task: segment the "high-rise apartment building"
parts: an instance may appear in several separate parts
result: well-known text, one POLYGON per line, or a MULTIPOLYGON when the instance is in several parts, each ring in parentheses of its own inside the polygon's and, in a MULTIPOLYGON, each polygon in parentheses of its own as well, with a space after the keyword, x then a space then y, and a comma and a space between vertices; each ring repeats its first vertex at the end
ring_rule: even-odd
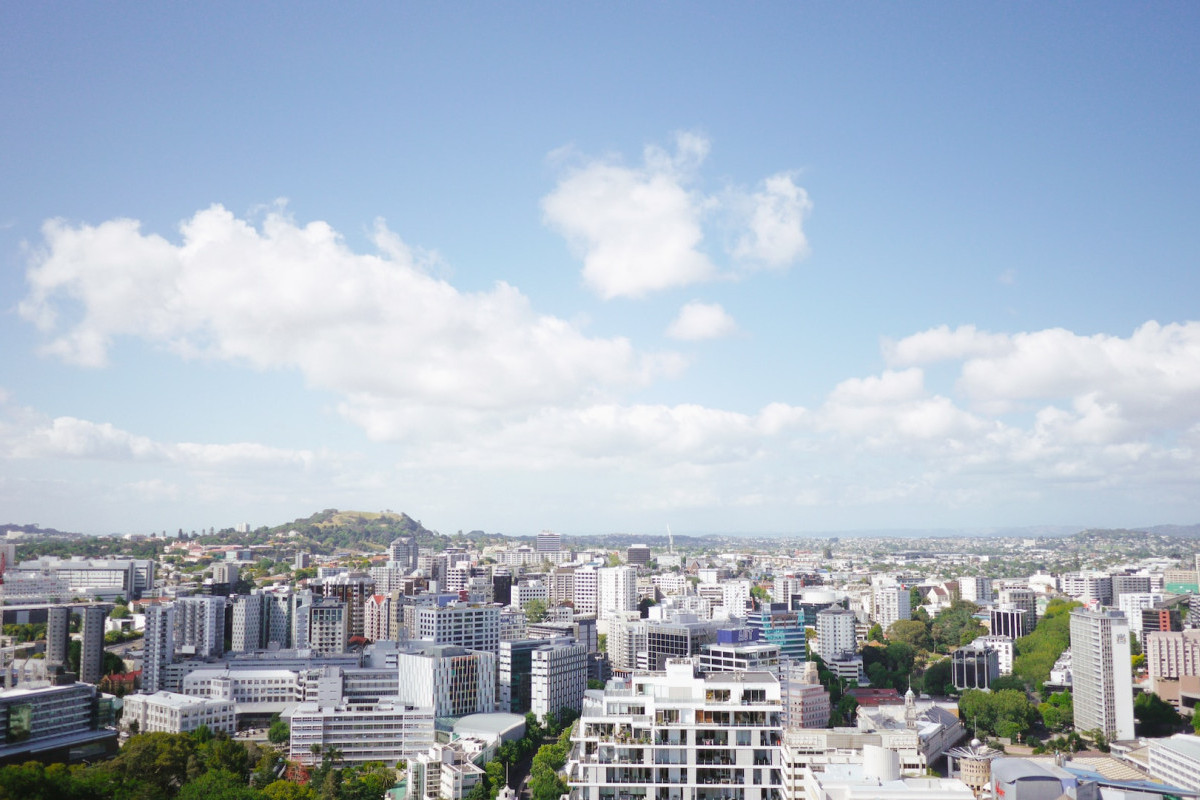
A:
POLYGON ((308 646, 321 653, 330 654, 340 653, 346 650, 349 637, 349 619, 350 615, 345 602, 328 598, 322 598, 307 607, 307 623, 308 646))
POLYGON ((89 605, 81 609, 82 624, 81 631, 80 681, 92 684, 98 683, 103 673, 104 639, 104 628, 108 610, 105 606, 89 605))
POLYGON ((1026 587, 1008 587, 1000 590, 999 595, 999 604, 1003 607, 1010 607, 1022 609, 1025 613, 1022 620, 1023 626, 1021 635, 1027 635, 1033 632, 1038 621, 1037 602, 1037 595, 1035 591, 1026 587))
POLYGON ((573 735, 574 750, 568 768, 570 800, 598 800, 625 795, 657 800, 783 800, 783 781, 781 757, 782 711, 779 681, 769 673, 716 673, 696 678, 691 661, 671 661, 664 672, 634 674, 629 685, 606 689, 602 695, 584 697, 581 717, 573 735))
POLYGON ((53 606, 48 610, 47 633, 47 641, 45 655, 47 667, 66 667, 69 649, 71 608, 67 606, 53 606))
POLYGON ((415 537, 399 537, 391 542, 389 546, 389 563, 410 572, 418 568, 419 550, 415 537))
POLYGON ((192 596, 179 598, 175 601, 176 631, 176 648, 184 655, 208 658, 221 656, 224 652, 225 614, 227 598, 219 596, 192 596))
POLYGON ((149 606, 146 610, 141 692, 154 693, 164 688, 164 671, 173 661, 175 645, 175 607, 171 602, 149 606))
POLYGON ((856 625, 857 621, 855 613, 838 605, 817 612, 817 636, 816 651, 826 663, 839 659, 844 655, 853 655, 857 650, 856 625))
POLYGON ((636 569, 625 566, 597 569, 597 614, 599 618, 609 617, 627 611, 637 610, 637 586, 636 569))
POLYGON ((874 588, 873 596, 874 600, 874 619, 886 633, 891 624, 897 621, 910 619, 911 615, 909 590, 901 585, 881 585, 874 588))
POLYGON ((984 576, 967 576, 959 579, 959 588, 960 598, 974 603, 978 605, 985 605, 991 603, 993 598, 992 578, 984 576))
POLYGON ((1134 738, 1133 698, 1130 665, 1129 623, 1122 612, 1109 610, 1091 611, 1076 608, 1070 613, 1070 635, 1072 656, 1074 723, 1078 730, 1099 729, 1112 740, 1127 740, 1134 738))
POLYGON ((375 594, 375 580, 361 571, 336 575, 314 584, 316 590, 321 596, 338 600, 345 604, 348 616, 348 633, 350 637, 364 637, 364 608, 367 598, 375 594))

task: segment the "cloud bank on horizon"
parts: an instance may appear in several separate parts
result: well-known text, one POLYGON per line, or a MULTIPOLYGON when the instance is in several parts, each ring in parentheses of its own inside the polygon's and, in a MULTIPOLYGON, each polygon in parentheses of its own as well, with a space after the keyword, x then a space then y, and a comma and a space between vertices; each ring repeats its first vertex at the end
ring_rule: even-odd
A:
POLYGON ((677 135, 673 150, 647 145, 637 166, 618 158, 556 154, 558 182, 541 200, 544 223, 563 237, 579 260, 582 284, 605 303, 637 304, 669 290, 706 291, 657 323, 669 343, 590 331, 587 322, 538 308, 521 287, 500 280, 484 291, 463 291, 435 273, 434 256, 412 247, 380 220, 371 229, 372 252, 360 252, 326 221, 298 221, 283 208, 244 218, 218 204, 194 212, 171 237, 144 231, 138 220, 119 218, 91 223, 46 220, 28 261, 20 317, 38 330, 43 356, 81 370, 107 370, 133 343, 185 364, 225 364, 237 370, 298 375, 307 389, 333 397, 337 416, 363 433, 335 448, 306 443, 165 441, 103 420, 49 414, 22 406, 19 381, 0 396, 0 450, 10 463, 67 464, 83 493, 114 490, 97 473, 127 464, 153 465, 158 472, 127 476, 118 493, 147 502, 194 497, 329 505, 320 492, 332 489, 354 497, 386 497, 388 486, 414 486, 451 506, 454 493, 491 481, 504 490, 554 494, 562 502, 606 506, 616 517, 773 509, 801 517, 806 509, 875 507, 992 508, 1035 502, 1046 494, 1140 496, 1142 505, 1180 506, 1200 475, 1200 321, 1147 321, 1128 333, 1078 333, 1059 328, 1005 332, 942 324, 879 343, 880 371, 845 375, 807 407, 782 389, 758 407, 727 407, 673 390, 720 340, 752 347, 755 326, 710 298, 724 288, 798 265, 810 252, 804 224, 814 205, 791 171, 769 175, 756 187, 701 188, 710 141, 691 133, 677 135))

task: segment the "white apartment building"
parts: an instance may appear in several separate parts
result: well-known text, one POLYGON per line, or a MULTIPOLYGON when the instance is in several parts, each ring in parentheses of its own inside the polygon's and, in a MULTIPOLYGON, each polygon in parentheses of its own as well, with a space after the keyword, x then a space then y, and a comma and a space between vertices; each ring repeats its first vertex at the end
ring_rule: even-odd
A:
POLYGON ((499 646, 499 606, 460 603, 443 606, 422 605, 414 609, 414 630, 416 638, 439 644, 446 644, 496 654, 499 646))
POLYGON ((393 639, 391 606, 392 602, 390 595, 376 594, 367 598, 364 607, 364 638, 372 642, 393 639))
POLYGON ((231 735, 236 732, 235 705, 233 701, 209 697, 193 696, 164 691, 159 691, 152 694, 140 694, 127 696, 124 700, 123 723, 127 729, 136 720, 139 732, 187 733, 202 726, 206 726, 213 732, 223 732, 231 735))
POLYGON ((883 585, 874 587, 873 591, 874 611, 874 619, 886 632, 891 624, 900 620, 907 620, 911 618, 910 597, 909 590, 900 585, 883 585))
POLYGON ((601 619, 617 615, 623 612, 637 610, 637 577, 635 568, 624 566, 597 569, 598 580, 597 597, 597 616, 601 619))
POLYGON ((146 609, 141 693, 155 693, 165 686, 164 670, 173 662, 175 645, 175 606, 170 603, 151 605, 146 609))
POLYGON ((297 704, 289 721, 291 731, 289 758, 300 763, 314 765, 320 762, 321 756, 313 753, 313 744, 323 753, 335 746, 342 752, 342 762, 354 764, 377 761, 393 767, 399 760, 408 760, 434 745, 434 711, 432 707, 414 707, 397 698, 385 698, 376 703, 366 704, 307 702, 297 704))
POLYGON ((971 644, 996 652, 998 657, 999 676, 1012 675, 1014 659, 1014 642, 1010 637, 1004 636, 989 635, 976 638, 971 644))
POLYGON ((985 576, 968 576, 959 578, 959 590, 960 598, 981 605, 991 604, 993 597, 992 579, 985 576))
POLYGON ((1130 670, 1130 647, 1128 622, 1122 612, 1109 610, 1095 611, 1074 608, 1070 616, 1070 634, 1072 657, 1074 712, 1075 727, 1080 730, 1100 729, 1112 740, 1128 740, 1134 737, 1132 681, 1130 670))
POLYGON ((1111 606, 1113 599, 1113 586, 1111 576, 1102 573, 1085 571, 1065 574, 1061 577, 1062 592, 1085 604, 1098 604, 1102 606, 1111 606))
POLYGON ((582 614, 598 614, 598 602, 599 582, 598 571, 592 566, 577 568, 574 573, 574 599, 576 612, 582 614))
POLYGON ((182 694, 194 697, 206 697, 233 701, 237 714, 279 713, 289 705, 305 700, 299 673, 289 669, 198 669, 184 676, 182 680, 182 694))
POLYGON ((817 634, 816 651, 826 663, 839 659, 845 654, 854 654, 857 650, 856 626, 857 618, 853 611, 835 606, 819 611, 816 616, 816 626, 817 634))
POLYGON ((572 737, 573 747, 567 766, 572 800, 783 800, 783 780, 779 747, 782 737, 782 711, 779 682, 768 673, 719 673, 696 678, 691 661, 672 660, 664 672, 634 674, 628 684, 612 681, 605 690, 586 693, 581 718, 572 737))
MULTIPOLYGON (((1129 623, 1130 631, 1136 635, 1141 641, 1143 637, 1142 611, 1151 608, 1163 601, 1164 597, 1163 593, 1143 592, 1127 592, 1119 595, 1116 600, 1118 609, 1124 613, 1129 623)), ((1135 576, 1121 576, 1125 577, 1137 577, 1135 576)))
POLYGON ((654 586, 664 595, 681 595, 686 594, 690 586, 690 584, 685 575, 678 573, 666 573, 652 576, 651 580, 654 586))
POLYGON ((545 719, 547 715, 565 709, 580 711, 588 679, 588 649, 586 645, 573 643, 549 645, 531 651, 531 711, 541 719, 545 719))

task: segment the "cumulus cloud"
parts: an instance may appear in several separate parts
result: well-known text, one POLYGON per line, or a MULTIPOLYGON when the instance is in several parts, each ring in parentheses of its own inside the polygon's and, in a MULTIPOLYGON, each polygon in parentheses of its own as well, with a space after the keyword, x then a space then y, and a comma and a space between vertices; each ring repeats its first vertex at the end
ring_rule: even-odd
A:
POLYGON ((681 308, 679 313, 667 329, 666 334, 670 338, 686 341, 696 341, 720 338, 735 334, 738 329, 735 321, 719 303, 708 304, 697 301, 692 301, 681 308))
POLYGON ((1011 347, 1010 338, 1002 334, 992 334, 978 330, 972 325, 964 325, 951 330, 946 324, 895 341, 888 339, 882 340, 882 350, 889 364, 893 366, 918 366, 979 355, 993 355, 1007 352, 1011 347))
POLYGON ((645 148, 641 166, 627 166, 614 156, 588 160, 567 170, 555 188, 541 201, 546 224, 561 233, 583 260, 583 282, 602 298, 641 297, 653 292, 712 280, 723 276, 705 247, 705 227, 712 221, 737 231, 729 253, 740 267, 784 267, 807 254, 808 248, 802 225, 811 205, 805 191, 795 184, 790 174, 771 175, 756 192, 735 187, 710 195, 698 188, 698 171, 709 151, 709 140, 695 133, 676 134, 674 152, 653 145, 645 148))
POLYGON ((379 254, 355 254, 329 225, 317 221, 301 226, 279 211, 268 213, 259 228, 216 205, 181 223, 179 244, 142 232, 136 220, 115 220, 92 226, 50 221, 43 228, 45 243, 27 273, 30 290, 19 311, 50 337, 44 351, 69 362, 92 367, 104 366, 113 342, 122 337, 138 337, 188 357, 228 360, 264 369, 296 369, 311 386, 338 393, 344 414, 374 432, 405 431, 404 418, 424 408, 459 410, 464 413, 524 413, 547 404, 575 404, 638 386, 682 368, 678 355, 637 353, 626 338, 590 338, 566 320, 536 313, 518 289, 500 282, 488 292, 465 293, 430 275, 425 262, 380 223, 374 232, 379 254))

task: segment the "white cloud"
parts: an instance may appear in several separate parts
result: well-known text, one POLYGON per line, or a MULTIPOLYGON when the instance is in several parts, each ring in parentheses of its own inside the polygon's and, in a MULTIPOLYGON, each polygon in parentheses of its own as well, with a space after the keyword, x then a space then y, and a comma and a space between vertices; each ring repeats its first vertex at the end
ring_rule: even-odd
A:
POLYGON ((338 393, 344 414, 377 435, 406 430, 405 417, 424 409, 500 414, 523 413, 550 404, 575 404, 641 385, 682 368, 682 359, 672 354, 638 354, 625 338, 592 338, 561 318, 534 313, 525 295, 503 282, 486 292, 464 293, 428 274, 429 264, 380 224, 374 234, 382 255, 358 255, 323 221, 300 226, 280 212, 268 213, 259 229, 215 205, 181 224, 181 243, 142 233, 134 220, 116 220, 93 226, 51 221, 44 226, 45 245, 28 271, 30 291, 19 310, 50 336, 45 352, 83 366, 104 366, 114 339, 131 336, 173 349, 182 355, 246 363, 261 369, 298 369, 311 386, 338 393), (82 311, 66 319, 75 302, 82 311))
POLYGON ((590 160, 568 170, 542 204, 545 222, 563 235, 582 258, 584 283, 603 298, 642 297, 653 292, 709 281, 723 276, 704 248, 706 221, 715 220, 736 230, 731 255, 742 267, 783 267, 805 256, 809 250, 802 223, 811 206, 806 193, 785 173, 767 178, 757 192, 734 188, 710 196, 697 188, 697 173, 709 151, 709 141, 696 133, 676 134, 674 153, 655 146, 645 148, 641 167, 629 167, 612 157, 590 160))
POLYGON ((1003 353, 1012 348, 1008 336, 979 331, 972 325, 964 325, 951 330, 945 324, 895 341, 888 339, 882 340, 882 349, 887 362, 893 366, 916 366, 980 355, 993 355, 1003 353))
POLYGON ((717 303, 708 304, 697 301, 692 301, 681 308, 680 312, 667 329, 666 334, 670 338, 687 341, 696 341, 720 338, 735 334, 738 329, 735 320, 717 303))
POLYGON ((120 429, 109 423, 97 423, 72 417, 58 417, 21 431, 16 431, 11 427, 6 430, 6 448, 10 457, 21 459, 71 459, 122 462, 152 462, 173 463, 195 468, 242 466, 248 465, 309 467, 317 458, 317 454, 307 450, 293 450, 246 442, 226 444, 164 443, 120 429))
POLYGON ((764 180, 761 190, 748 195, 743 205, 747 210, 745 223, 748 230, 739 237, 733 250, 734 258, 775 268, 786 266, 808 255, 809 247, 802 225, 812 206, 806 192, 795 184, 790 174, 779 174, 764 180))

